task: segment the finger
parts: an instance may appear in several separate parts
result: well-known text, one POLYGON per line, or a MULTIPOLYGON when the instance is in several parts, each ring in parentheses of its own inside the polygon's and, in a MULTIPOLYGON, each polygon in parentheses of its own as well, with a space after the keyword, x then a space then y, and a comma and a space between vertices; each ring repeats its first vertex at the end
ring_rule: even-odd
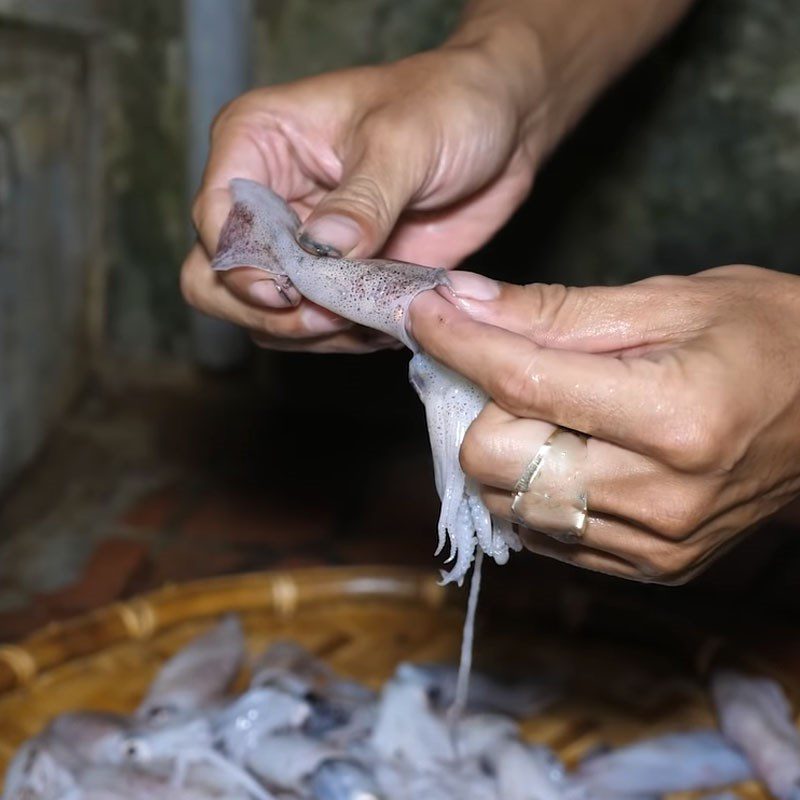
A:
MULTIPOLYGON (((663 543, 685 542, 723 510, 728 501, 720 486, 721 478, 689 475, 621 447, 592 437, 586 441, 586 455, 578 480, 586 494, 588 509, 597 514, 612 516, 649 532, 663 543)), ((490 402, 467 430, 460 453, 462 466, 467 474, 484 486, 497 489, 507 506, 496 506, 497 512, 511 520, 510 497, 520 478, 538 455, 541 447, 554 430, 551 424, 516 417, 490 402)), ((547 470, 548 464, 546 457, 541 466, 544 485, 560 485, 547 470)))
POLYGON ((246 267, 242 267, 219 272, 220 279, 232 294, 244 302, 267 308, 284 308, 298 305, 303 298, 289 280, 282 280, 270 277, 266 278, 263 271, 246 267))
POLYGON ((289 339, 270 336, 256 332, 251 332, 251 339, 259 348, 290 352, 304 352, 320 354, 367 354, 389 349, 397 349, 403 345, 396 340, 379 332, 367 330, 363 331, 355 330, 324 336, 305 339, 289 339))
POLYGON ((209 155, 203 177, 192 210, 192 217, 202 245, 212 257, 216 250, 221 229, 227 217, 231 203, 229 188, 231 180, 244 177, 269 186, 278 194, 292 201, 303 199, 303 204, 316 201, 316 187, 308 174, 299 168, 294 154, 286 151, 286 141, 274 116, 265 111, 265 100, 261 90, 243 96, 234 101, 219 114, 212 127, 209 155))
POLYGON ((209 184, 205 178, 204 182, 199 191, 192 208, 192 219, 201 244, 209 256, 213 257, 217 249, 221 231, 231 207, 231 197, 227 181, 223 184, 209 184))
POLYGON ((490 401, 471 424, 466 433, 461 446, 460 455, 461 465, 467 475, 476 479, 480 483, 509 491, 513 488, 526 468, 533 460, 541 447, 555 429, 554 425, 540 420, 521 418, 490 401))
MULTIPOLYGON (((677 544, 631 522, 611 516, 591 512, 588 517, 585 531, 579 542, 559 542, 560 544, 575 544, 626 562, 636 568, 644 580, 668 580, 683 570, 685 557, 694 552, 694 544, 677 544)), ((519 522, 511 510, 512 494, 492 487, 482 487, 481 496, 492 515, 515 522, 519 522)), ((537 536, 558 542, 556 537, 535 530, 537 536)), ((531 522, 526 531, 534 531, 536 526, 531 522)))
POLYGON ((410 317, 413 337, 427 353, 482 387, 494 401, 515 415, 542 420, 604 439, 640 453, 654 451, 653 432, 663 426, 673 401, 662 364, 646 358, 621 359, 610 356, 542 348, 524 336, 475 321, 435 292, 421 293, 412 303, 410 317))
MULTIPOLYGON (((586 441, 586 459, 582 471, 590 510, 613 515, 647 526, 652 524, 662 503, 652 497, 654 486, 662 497, 681 492, 686 482, 683 477, 653 460, 615 445, 593 437, 586 441)), ((461 463, 466 473, 484 485, 510 493, 555 428, 552 424, 536 420, 517 417, 491 401, 473 422, 465 436, 460 452, 461 463)), ((546 459, 541 469, 548 468, 546 459)))
POLYGON ((195 245, 184 263, 181 272, 181 288, 186 301, 196 309, 211 316, 226 320, 245 328, 278 338, 310 338, 339 332, 353 327, 353 324, 305 300, 297 307, 274 310, 261 309, 240 300, 231 293, 210 266, 206 255, 201 247, 195 245))
POLYGON ((649 581, 639 572, 635 566, 624 560, 603 552, 595 551, 582 545, 568 544, 558 542, 542 534, 520 529, 520 533, 524 546, 531 552, 551 558, 561 562, 592 571, 636 581, 649 581))
POLYGON ((519 533, 526 549, 586 569, 641 582, 672 586, 685 584, 707 569, 726 549, 722 546, 701 552, 699 548, 687 552, 673 551, 663 567, 655 569, 643 569, 638 565, 599 550, 595 550, 583 544, 565 544, 537 532, 520 529, 519 533))
POLYGON ((681 293, 674 291, 674 282, 688 279, 663 277, 619 287, 567 287, 555 284, 532 284, 523 286, 498 282, 475 273, 459 272, 451 276, 451 295, 456 304, 477 320, 501 327, 531 339, 544 347, 584 350, 597 353, 629 351, 672 341, 676 336, 692 327, 691 318, 696 311, 696 305, 684 302, 687 285, 683 285, 681 293))
MULTIPOLYGON (((265 308, 284 308, 298 305, 302 297, 289 280, 281 281, 271 277, 265 277, 264 271, 243 267, 219 273, 219 279, 233 295, 243 302, 265 308)), ((195 225, 206 253, 213 254, 216 249, 220 232, 231 207, 230 194, 227 185, 223 187, 209 187, 202 189, 195 203, 193 213, 195 225)))
POLYGON ((510 169, 496 181, 490 181, 480 189, 480 184, 460 187, 465 194, 447 198, 445 207, 437 208, 415 206, 417 213, 403 214, 381 253, 387 258, 431 266, 453 268, 486 243, 515 211, 529 193, 533 180, 533 173, 521 163, 518 169, 510 169), (467 196, 469 201, 460 204, 455 214, 455 203, 467 196))
POLYGON ((417 171, 406 143, 397 143, 394 132, 373 125, 363 128, 350 147, 350 154, 345 163, 340 185, 320 200, 301 229, 300 240, 304 247, 321 255, 371 256, 379 251, 390 235, 399 217, 418 188, 417 171))

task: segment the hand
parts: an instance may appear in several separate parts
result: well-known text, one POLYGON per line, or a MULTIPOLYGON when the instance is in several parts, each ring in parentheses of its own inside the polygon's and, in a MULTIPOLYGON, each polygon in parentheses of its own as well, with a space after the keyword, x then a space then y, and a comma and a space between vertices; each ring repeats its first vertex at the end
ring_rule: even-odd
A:
POLYGON ((481 385, 493 399, 469 429, 460 454, 464 469, 481 483, 491 512, 510 518, 511 489, 555 424, 588 434, 585 474, 590 515, 585 537, 577 544, 564 544, 539 533, 522 531, 528 549, 588 568, 643 581, 680 584, 695 575, 739 537, 800 492, 800 277, 747 266, 717 268, 691 277, 661 277, 618 288, 577 288, 501 285, 472 274, 453 274, 455 295, 447 299, 432 291, 419 296, 410 309, 413 334, 426 352, 481 385))
POLYGON ((531 187, 538 154, 530 87, 521 85, 520 74, 533 83, 536 70, 516 67, 507 76, 495 51, 500 43, 483 41, 449 45, 387 66, 353 69, 246 94, 224 109, 213 126, 209 163, 193 210, 199 240, 182 267, 182 289, 188 302, 205 313, 232 321, 250 330, 257 343, 273 348, 321 351, 364 351, 387 345, 388 337, 363 330, 291 293, 281 293, 261 271, 242 268, 218 276, 208 266, 230 206, 228 183, 234 176, 258 180, 288 199, 305 223, 300 242, 318 252, 368 257, 380 252, 387 257, 429 265, 452 267, 483 243, 509 218, 531 187))

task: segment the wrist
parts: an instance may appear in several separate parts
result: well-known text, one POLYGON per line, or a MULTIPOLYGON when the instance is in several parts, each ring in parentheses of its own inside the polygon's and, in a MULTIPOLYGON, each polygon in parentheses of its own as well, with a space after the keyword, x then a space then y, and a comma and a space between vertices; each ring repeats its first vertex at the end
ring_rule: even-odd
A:
POLYGON ((647 50, 676 23, 691 4, 691 0, 575 0, 469 0, 462 23, 445 45, 451 47, 471 47, 485 55, 487 70, 496 70, 508 86, 520 111, 520 119, 526 135, 534 137, 542 156, 552 150, 611 81, 647 50))

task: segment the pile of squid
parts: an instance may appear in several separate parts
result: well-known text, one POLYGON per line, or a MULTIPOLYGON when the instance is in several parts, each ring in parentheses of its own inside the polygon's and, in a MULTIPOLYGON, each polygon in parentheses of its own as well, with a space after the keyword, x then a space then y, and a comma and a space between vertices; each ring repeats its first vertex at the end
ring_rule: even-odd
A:
POLYGON ((289 642, 277 642, 252 663, 248 687, 236 696, 229 691, 246 662, 245 640, 238 619, 229 616, 167 660, 136 711, 130 716, 95 711, 63 714, 17 752, 5 777, 4 800, 139 800, 229 798, 236 800, 302 799, 331 800, 641 800, 687 790, 715 791, 758 777, 779 800, 800 798, 800 741, 786 696, 775 681, 732 672, 718 672, 710 683, 721 729, 670 734, 622 748, 591 753, 574 770, 567 770, 550 749, 523 740, 518 719, 532 716, 557 699, 560 689, 544 678, 513 684, 500 684, 482 675, 473 675, 464 712, 452 714, 457 671, 445 666, 401 665, 379 693, 341 677, 301 647, 289 642))

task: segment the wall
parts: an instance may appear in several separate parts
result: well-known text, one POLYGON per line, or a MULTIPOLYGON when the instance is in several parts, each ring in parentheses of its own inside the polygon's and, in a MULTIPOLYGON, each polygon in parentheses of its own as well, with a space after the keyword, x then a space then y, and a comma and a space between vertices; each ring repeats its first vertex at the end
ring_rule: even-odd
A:
MULTIPOLYGON (((111 141, 110 180, 113 194, 111 236, 114 254, 108 322, 109 335, 118 352, 143 358, 156 353, 189 358, 188 317, 177 292, 177 272, 186 243, 185 106, 183 92, 185 50, 180 37, 180 0, 139 0, 135 3, 118 3, 115 7, 115 69, 118 98, 111 141)), ((433 45, 447 32, 462 0, 289 0, 258 0, 254 4, 256 18, 253 30, 256 85, 275 83, 347 65, 399 57, 433 45)))
MULTIPOLYGON (((659 272, 686 272, 726 262, 748 261, 798 272, 797 214, 800 203, 800 17, 795 0, 705 0, 677 33, 604 99, 543 172, 531 200, 496 243, 475 260, 479 268, 517 280, 545 279, 579 283, 624 281, 659 272)), ((182 58, 176 2, 143 1, 124 5, 119 20, 127 45, 120 59, 121 116, 113 178, 117 191, 115 266, 112 275, 110 329, 115 345, 124 352, 188 354, 185 313, 176 292, 176 274, 184 243, 181 80, 182 58)), ((265 85, 351 64, 398 57, 435 44, 451 26, 462 3, 457 0, 257 0, 258 21, 254 28, 257 82, 265 85)))
MULTIPOLYGON (((0 19, 24 13, 40 26, 0 25, 0 487, 30 458, 85 376, 92 332, 113 357, 190 359, 187 313, 178 291, 177 276, 187 237, 184 118, 184 58, 178 0, 28 2, 0 0, 0 19), (100 115, 92 104, 92 68, 83 34, 91 32, 100 7, 110 68, 102 70, 111 88, 100 115), (104 200, 92 176, 103 166, 104 200), (90 146, 106 127, 105 146, 90 146), (97 270, 105 249, 109 272, 97 270)), ((800 233, 800 13, 794 0, 705 0, 675 35, 604 99, 541 174, 531 199, 497 240, 473 260, 476 268, 515 280, 554 280, 572 283, 621 282, 660 272, 685 272, 739 260, 800 272, 800 233)), ((351 64, 394 58, 437 43, 452 24, 461 0, 257 0, 256 43, 258 83, 267 84, 351 64)), ((313 362, 318 382, 346 373, 353 388, 345 403, 375 385, 375 360, 313 362)), ((306 379, 307 361, 279 357, 270 379, 290 395, 306 379)))
POLYGON ((800 9, 793 0, 709 0, 700 4, 674 37, 605 98, 548 167, 523 213, 525 225, 512 226, 494 253, 504 259, 525 253, 521 277, 576 283, 624 282, 657 273, 686 273, 722 264, 744 262, 800 273, 800 47, 800 9))
POLYGON ((94 157, 98 130, 96 110, 97 89, 90 40, 85 37, 91 21, 86 4, 80 4, 87 13, 69 20, 47 16, 46 3, 34 3, 22 10, 0 2, 0 490, 34 456, 52 424, 68 404, 83 380, 91 342, 91 317, 88 310, 98 271, 98 166, 94 157))

